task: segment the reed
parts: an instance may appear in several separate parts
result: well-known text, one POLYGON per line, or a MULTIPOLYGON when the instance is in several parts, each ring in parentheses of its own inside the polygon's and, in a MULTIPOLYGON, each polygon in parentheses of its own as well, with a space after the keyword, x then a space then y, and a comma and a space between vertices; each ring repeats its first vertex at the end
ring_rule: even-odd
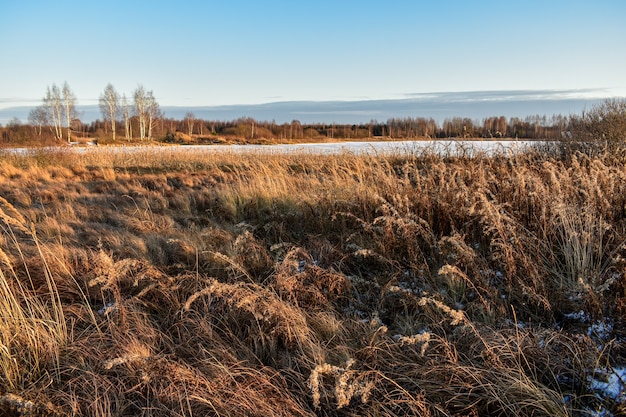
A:
POLYGON ((513 155, 442 155, 432 152, 377 155, 186 152, 177 148, 128 150, 103 148, 80 153, 38 151, 28 155, 2 154, 0 162, 0 410, 10 415, 126 416, 256 415, 260 416, 455 415, 576 416, 601 408, 619 416, 625 405, 593 391, 587 380, 596 368, 623 365, 626 309, 625 253, 626 169, 618 156, 573 154, 561 159, 534 151, 513 155), (592 323, 603 322, 606 332, 591 331, 592 323))
MULTIPOLYGON (((59 376, 61 350, 68 342, 70 337, 65 318, 62 301, 54 276, 47 263, 35 231, 29 228, 26 220, 8 201, 0 197, 0 225, 3 246, 0 250, 0 310, 2 314, 0 320, 0 366, 3 375, 2 384, 6 390, 17 391, 30 388, 30 381, 40 378, 49 379, 59 376), (23 251, 25 240, 28 244, 33 257, 23 251)), ((38 408, 33 403, 25 408, 38 408)), ((17 402, 8 400, 9 405, 17 402)))

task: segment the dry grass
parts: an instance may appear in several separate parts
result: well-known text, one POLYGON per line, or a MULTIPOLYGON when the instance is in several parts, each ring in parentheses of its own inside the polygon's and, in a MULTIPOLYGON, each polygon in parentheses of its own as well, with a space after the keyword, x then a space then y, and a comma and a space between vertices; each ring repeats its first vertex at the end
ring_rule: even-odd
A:
POLYGON ((512 156, 438 156, 430 153, 371 156, 252 153, 185 153, 147 149, 131 152, 99 149, 79 154, 40 151, 30 156, 7 154, 0 157, 0 410, 7 415, 111 416, 142 415, 176 416, 451 415, 576 416, 599 406, 623 414, 625 405, 594 395, 585 382, 597 367, 623 365, 626 306, 624 247, 626 236, 626 171, 623 162, 608 155, 592 158, 577 154, 565 161, 535 153, 512 156), (600 336, 586 330, 590 323, 570 318, 582 310, 585 318, 613 325, 611 333, 600 336))

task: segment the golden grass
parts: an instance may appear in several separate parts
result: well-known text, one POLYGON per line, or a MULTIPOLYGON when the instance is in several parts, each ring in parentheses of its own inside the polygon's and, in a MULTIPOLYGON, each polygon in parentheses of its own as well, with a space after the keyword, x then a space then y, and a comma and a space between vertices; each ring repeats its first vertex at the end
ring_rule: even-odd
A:
POLYGON ((0 411, 9 415, 117 416, 144 415, 172 416, 455 415, 574 416, 599 405, 619 415, 625 406, 594 395, 585 382, 597 366, 623 365, 626 307, 624 244, 626 237, 626 168, 616 157, 574 155, 565 161, 539 153, 462 157, 401 153, 377 156, 163 151, 147 148, 135 151, 102 149, 73 154, 41 150, 29 156, 5 154, 0 159, 0 411), (569 314, 582 311, 588 319, 613 324, 612 333, 599 340, 569 314))
POLYGON ((6 250, 0 249, 0 312, 0 367, 4 375, 3 382, 10 390, 19 390, 28 385, 27 380, 34 378, 51 378, 60 365, 59 351, 68 342, 69 336, 62 305, 56 283, 43 255, 37 236, 29 229, 23 216, 8 202, 0 196, 0 225, 6 250), (24 239, 28 242, 37 255, 38 278, 31 275, 30 266, 22 249, 24 239))

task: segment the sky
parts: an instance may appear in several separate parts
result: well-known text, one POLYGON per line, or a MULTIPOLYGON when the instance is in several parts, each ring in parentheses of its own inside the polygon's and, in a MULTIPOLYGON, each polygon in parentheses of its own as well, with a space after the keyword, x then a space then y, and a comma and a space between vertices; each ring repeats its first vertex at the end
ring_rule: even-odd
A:
POLYGON ((209 106, 242 105, 290 101, 351 101, 404 99, 438 93, 473 92, 514 92, 541 91, 545 96, 592 97, 626 97, 626 0, 479 1, 323 0, 308 1, 242 0, 217 1, 59 0, 1 0, 0 5, 0 108, 39 105, 47 87, 67 81, 81 105, 96 104, 108 82, 130 98, 138 84, 153 92, 161 106, 209 106))

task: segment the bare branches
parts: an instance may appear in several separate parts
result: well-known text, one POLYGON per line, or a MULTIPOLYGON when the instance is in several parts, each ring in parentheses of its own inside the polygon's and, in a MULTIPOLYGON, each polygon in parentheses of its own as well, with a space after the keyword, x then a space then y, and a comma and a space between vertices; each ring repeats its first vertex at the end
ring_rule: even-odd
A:
POLYGON ((119 94, 115 89, 112 84, 108 83, 103 94, 100 96, 99 107, 105 121, 108 121, 111 126, 113 142, 116 140, 116 124, 120 111, 120 98, 119 94))
POLYGON ((142 140, 151 140, 154 124, 157 118, 161 116, 160 108, 153 94, 152 90, 146 91, 143 85, 139 85, 133 94, 134 100, 134 114, 138 117, 140 138, 142 140))
POLYGON ((66 120, 67 136, 68 142, 71 142, 71 132, 72 120, 78 116, 75 105, 76 103, 76 96, 70 88, 67 82, 64 82, 62 90, 62 95, 66 120))
POLYGON ((52 121, 55 137, 60 140, 63 138, 62 127, 63 114, 64 110, 62 103, 61 93, 57 85, 53 83, 52 87, 48 86, 46 92, 46 94, 43 99, 43 105, 48 115, 49 120, 52 121))
MULTIPOLYGON (((55 84, 48 86, 44 97, 42 106, 31 113, 34 121, 40 126, 39 133, 41 135, 41 127, 45 123, 52 122, 52 130, 56 139, 63 140, 63 125, 65 124, 68 142, 71 142, 71 133, 72 121, 78 117, 76 109, 76 97, 66 81, 61 89, 55 84)), ((31 115, 28 116, 30 121, 31 115)))

